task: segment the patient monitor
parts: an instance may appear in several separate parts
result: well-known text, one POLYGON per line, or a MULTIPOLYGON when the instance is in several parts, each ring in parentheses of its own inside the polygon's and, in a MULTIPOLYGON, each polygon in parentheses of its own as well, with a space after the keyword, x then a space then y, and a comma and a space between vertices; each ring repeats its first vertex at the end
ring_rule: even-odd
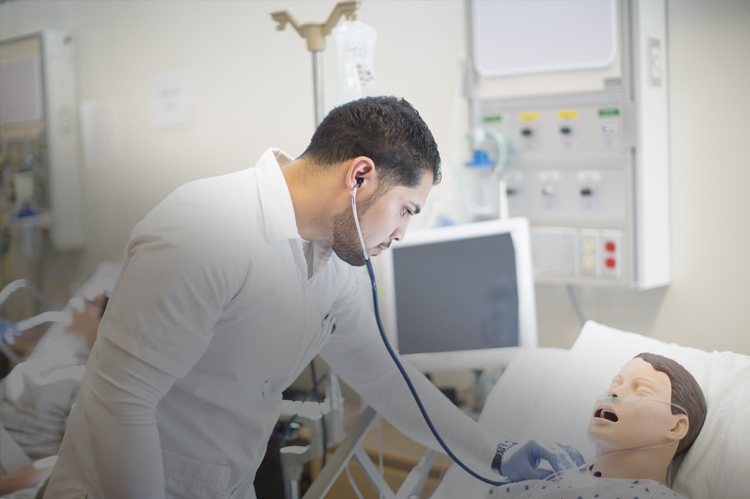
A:
POLYGON ((378 259, 383 273, 382 281, 385 326, 392 344, 396 346, 402 358, 424 372, 463 369, 482 369, 505 364, 518 347, 537 347, 536 315, 528 222, 521 217, 425 230, 411 234, 404 242, 394 242, 391 252, 386 252, 378 259))

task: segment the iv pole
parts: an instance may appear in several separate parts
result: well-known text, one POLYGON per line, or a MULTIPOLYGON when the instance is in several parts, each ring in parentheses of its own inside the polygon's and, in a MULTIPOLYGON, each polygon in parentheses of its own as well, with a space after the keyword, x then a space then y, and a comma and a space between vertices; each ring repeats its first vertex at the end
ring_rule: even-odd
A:
MULTIPOLYGON (((344 438, 343 423, 343 405, 338 378, 331 369, 327 367, 325 411, 323 407, 318 417, 311 414, 305 417, 300 406, 297 420, 309 426, 311 433, 311 444, 305 447, 288 446, 281 449, 281 463, 285 494, 285 499, 300 499, 299 482, 302 477, 304 464, 315 458, 324 451, 321 440, 322 424, 326 424, 327 432, 326 445, 338 444, 344 438)), ((325 23, 310 22, 301 25, 290 11, 284 10, 271 13, 272 19, 278 23, 277 31, 283 31, 289 22, 301 37, 306 39, 308 49, 312 54, 314 107, 315 128, 321 123, 324 117, 323 66, 323 52, 325 48, 325 37, 329 35, 342 15, 349 19, 356 19, 355 11, 360 7, 360 0, 338 2, 325 23)))
POLYGON ((314 104, 315 108, 315 122, 316 128, 324 118, 323 91, 323 73, 322 69, 323 61, 322 54, 325 48, 325 37, 330 34, 342 15, 349 19, 356 19, 355 11, 360 7, 361 1, 356 0, 352 1, 342 1, 337 4, 325 23, 318 23, 312 22, 301 25, 289 10, 278 11, 271 13, 272 19, 278 23, 277 30, 282 32, 289 22, 301 37, 307 39, 307 48, 312 53, 313 73, 314 104))

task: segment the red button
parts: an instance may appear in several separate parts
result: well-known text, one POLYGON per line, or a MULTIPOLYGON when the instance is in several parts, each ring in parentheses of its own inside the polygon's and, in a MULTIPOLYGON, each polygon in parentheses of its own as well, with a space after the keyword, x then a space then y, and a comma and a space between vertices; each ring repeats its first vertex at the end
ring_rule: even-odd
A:
POLYGON ((605 247, 606 251, 610 252, 614 252, 616 248, 615 242, 609 241, 605 243, 605 247))
POLYGON ((607 258, 605 261, 605 263, 606 267, 610 268, 614 268, 616 265, 616 260, 613 258, 607 258))

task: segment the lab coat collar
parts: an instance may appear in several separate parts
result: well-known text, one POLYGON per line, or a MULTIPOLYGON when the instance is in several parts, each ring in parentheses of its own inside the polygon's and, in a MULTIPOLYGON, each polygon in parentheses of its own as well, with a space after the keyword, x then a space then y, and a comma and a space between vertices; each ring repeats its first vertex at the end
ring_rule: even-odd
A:
POLYGON ((282 167, 292 162, 293 158, 278 149, 270 148, 264 152, 255 167, 255 171, 264 220, 266 238, 270 242, 276 242, 300 237, 298 231, 292 200, 284 177, 281 171, 282 167))
MULTIPOLYGON (((296 240, 292 244, 296 247, 298 262, 301 270, 307 268, 302 245, 302 239, 298 232, 293 205, 287 184, 280 168, 290 163, 294 160, 280 149, 270 148, 262 155, 255 167, 256 177, 264 220, 266 237, 269 242, 277 242, 285 240, 296 240)), ((326 265, 332 254, 332 249, 329 241, 317 240, 312 242, 314 257, 313 273, 309 281, 314 281, 326 265)))

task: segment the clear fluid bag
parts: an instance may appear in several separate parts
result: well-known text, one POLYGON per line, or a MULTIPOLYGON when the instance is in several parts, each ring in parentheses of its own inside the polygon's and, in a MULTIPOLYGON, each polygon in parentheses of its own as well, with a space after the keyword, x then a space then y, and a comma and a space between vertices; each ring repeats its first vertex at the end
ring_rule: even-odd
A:
POLYGON ((377 95, 376 90, 374 67, 374 54, 377 32, 372 28, 357 20, 346 22, 333 31, 337 42, 339 61, 339 105, 364 97, 377 95))

